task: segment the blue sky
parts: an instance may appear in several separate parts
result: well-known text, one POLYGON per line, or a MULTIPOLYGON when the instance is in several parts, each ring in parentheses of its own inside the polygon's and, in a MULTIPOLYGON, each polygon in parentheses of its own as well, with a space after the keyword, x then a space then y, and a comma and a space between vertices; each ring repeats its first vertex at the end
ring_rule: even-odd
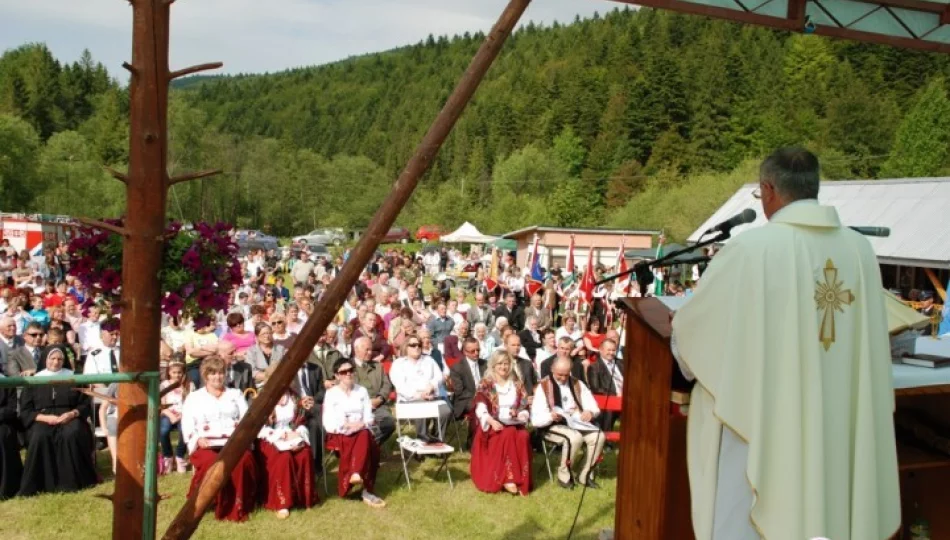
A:
MULTIPOLYGON (((504 0, 178 0, 172 7, 171 69, 211 61, 224 61, 225 67, 217 73, 257 73, 329 62, 357 54, 383 50, 417 42, 429 34, 440 35, 489 30, 508 1, 504 0)), ((131 7, 121 0, 13 0, 1 2, 0 10, 0 51, 29 42, 45 42, 57 58, 64 61, 75 61, 85 47, 116 76, 123 80, 127 77, 119 65, 131 55, 131 7)), ((601 0, 534 0, 522 20, 549 23, 554 21, 569 22, 578 14, 585 18, 595 11, 605 12, 623 4, 601 0)))

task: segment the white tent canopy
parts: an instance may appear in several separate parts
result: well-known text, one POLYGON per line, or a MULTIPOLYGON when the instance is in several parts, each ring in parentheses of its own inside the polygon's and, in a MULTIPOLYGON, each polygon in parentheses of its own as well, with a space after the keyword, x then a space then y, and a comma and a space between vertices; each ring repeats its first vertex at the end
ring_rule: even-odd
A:
POLYGON ((439 241, 445 243, 454 243, 483 244, 495 241, 497 237, 482 234, 471 222, 466 222, 456 230, 449 234, 441 236, 439 241))

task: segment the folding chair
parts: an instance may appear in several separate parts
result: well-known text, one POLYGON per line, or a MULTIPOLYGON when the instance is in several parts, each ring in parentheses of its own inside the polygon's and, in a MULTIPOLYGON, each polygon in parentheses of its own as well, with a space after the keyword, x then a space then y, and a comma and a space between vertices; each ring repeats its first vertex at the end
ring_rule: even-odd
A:
POLYGON ((446 401, 437 401, 411 402, 396 402, 393 412, 396 422, 397 438, 405 476, 409 488, 411 491, 411 483, 409 475, 407 458, 411 459, 416 456, 442 456, 442 461, 436 474, 436 478, 444 467, 451 487, 454 487, 447 461, 455 449, 451 446, 444 443, 432 445, 417 439, 405 437, 401 434, 401 421, 411 420, 434 419, 438 425, 438 433, 440 441, 444 440, 442 425, 438 422, 441 408, 450 408, 446 401))
POLYGON ((326 432, 324 430, 322 442, 323 450, 323 469, 322 474, 325 493, 329 498, 328 482, 329 470, 329 466, 331 459, 338 456, 339 449, 333 446, 328 445, 326 432))
MULTIPOLYGON (((601 412, 620 413, 622 409, 622 400, 621 396, 614 396, 598 394, 592 394, 601 412)), ((603 431, 606 442, 616 443, 620 441, 620 431, 603 431)))

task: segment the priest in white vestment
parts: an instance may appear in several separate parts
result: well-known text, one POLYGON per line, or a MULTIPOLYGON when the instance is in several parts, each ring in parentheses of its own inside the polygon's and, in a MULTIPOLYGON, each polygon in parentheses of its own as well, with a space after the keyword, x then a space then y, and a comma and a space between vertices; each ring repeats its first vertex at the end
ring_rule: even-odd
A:
POLYGON ((737 235, 714 258, 692 298, 676 314, 673 321, 674 352, 685 374, 696 379, 689 410, 687 452, 694 528, 697 540, 803 540, 821 537, 837 540, 873 540, 890 538, 900 527, 898 469, 893 422, 894 403, 887 321, 878 262, 868 240, 842 225, 834 207, 818 205, 819 169, 817 158, 804 149, 782 149, 769 156, 760 167, 760 197, 769 224, 737 235))

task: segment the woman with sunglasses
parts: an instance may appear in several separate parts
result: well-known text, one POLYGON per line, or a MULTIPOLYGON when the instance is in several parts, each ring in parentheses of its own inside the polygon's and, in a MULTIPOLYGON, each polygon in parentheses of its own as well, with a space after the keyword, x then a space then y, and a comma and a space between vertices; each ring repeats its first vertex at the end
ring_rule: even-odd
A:
POLYGON ((340 462, 338 474, 338 494, 343 497, 362 488, 362 499, 367 505, 381 509, 386 503, 372 492, 379 466, 380 451, 370 428, 374 425, 374 417, 370 396, 365 388, 355 383, 354 363, 346 358, 341 358, 332 366, 337 384, 326 391, 323 407, 323 423, 327 436, 327 447, 340 453, 340 462))

